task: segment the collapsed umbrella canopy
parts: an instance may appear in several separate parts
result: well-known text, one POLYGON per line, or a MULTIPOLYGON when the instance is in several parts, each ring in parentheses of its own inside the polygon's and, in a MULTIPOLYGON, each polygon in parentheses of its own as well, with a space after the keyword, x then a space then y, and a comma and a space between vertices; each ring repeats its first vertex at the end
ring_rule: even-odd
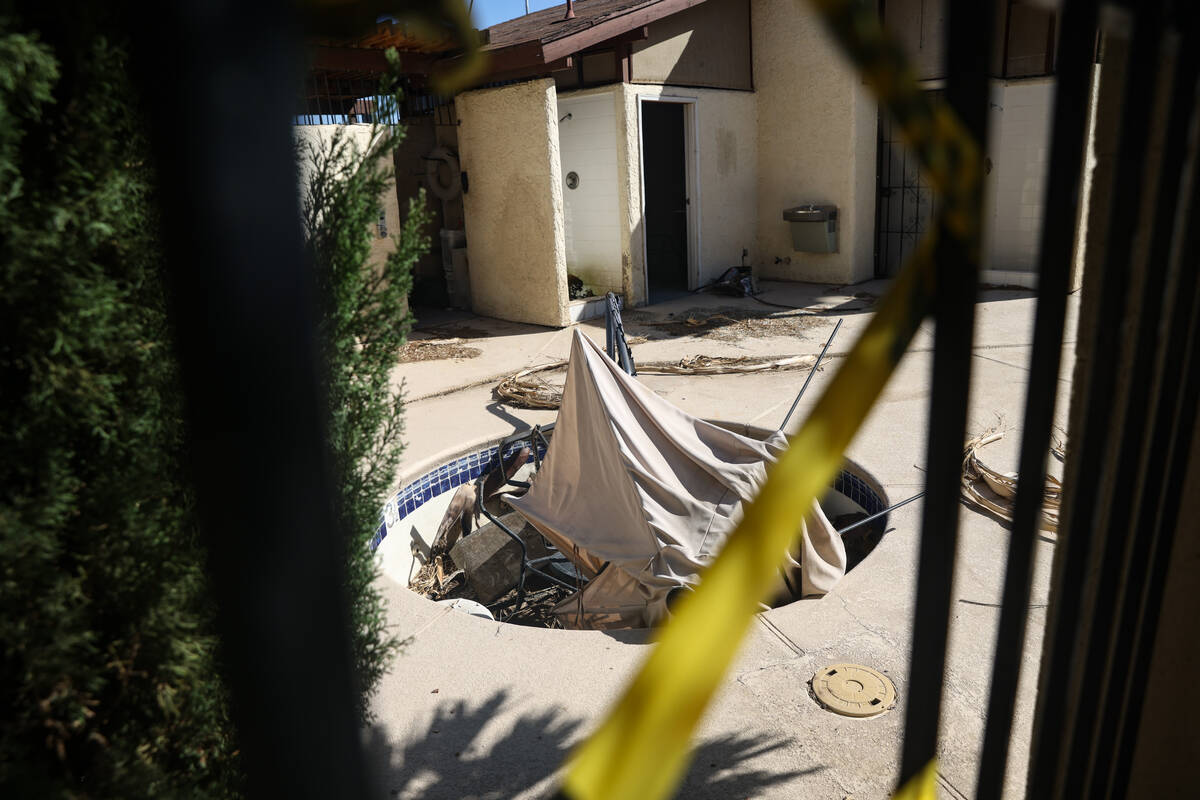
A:
MULTIPOLYGON (((683 412, 622 370, 577 329, 574 335, 561 409, 546 459, 527 494, 504 498, 592 580, 555 610, 566 628, 621 628, 653 626, 666 617, 668 595, 676 588, 695 585, 705 564, 709 563, 740 519, 743 502, 753 496, 765 479, 767 467, 787 445, 781 432, 762 441, 743 436, 683 412)), ((807 518, 798 562, 781 579, 794 596, 823 595, 845 573, 846 555, 840 538, 816 503, 807 518)))

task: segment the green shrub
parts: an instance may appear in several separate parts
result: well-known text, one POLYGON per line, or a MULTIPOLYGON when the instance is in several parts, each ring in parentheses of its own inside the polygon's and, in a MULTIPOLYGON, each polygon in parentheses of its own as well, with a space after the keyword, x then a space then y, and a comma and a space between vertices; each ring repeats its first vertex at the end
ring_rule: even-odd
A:
POLYGON ((0 20, 0 387, 0 683, 0 794, 12 797, 230 795, 241 785, 224 687, 219 677, 213 619, 190 490, 182 474, 182 424, 175 360, 171 351, 148 147, 127 79, 125 51, 99 36, 81 37, 58 49, 0 20))
MULTIPOLYGON (((402 450, 403 408, 401 391, 390 382, 412 322, 407 303, 414 263, 431 247, 425 230, 430 220, 423 191, 410 201, 400 230, 391 237, 395 248, 381 264, 368 260, 377 231, 381 194, 394 190, 393 155, 405 137, 402 126, 373 125, 369 145, 362 147, 342 129, 325 140, 310 140, 299 152, 308 173, 301 202, 309 256, 315 267, 322 307, 321 329, 332 414, 330 437, 338 481, 338 511, 342 528, 350 534, 347 558, 355 663, 360 686, 359 713, 364 720, 369 718, 368 701, 399 644, 386 630, 384 602, 373 584, 378 570, 367 543, 379 524, 380 511, 395 476, 402 450)), ((395 98, 379 97, 387 107, 395 98)))
MULTIPOLYGON (((227 797, 240 795, 243 780, 219 657, 203 547, 187 477, 182 401, 167 311, 154 173, 123 46, 77 15, 54 30, 55 42, 28 30, 20 20, 0 18, 0 420, 0 764, 0 797, 227 797)), ((401 429, 400 404, 386 377, 409 325, 405 300, 410 266, 429 243, 418 231, 426 219, 419 200, 410 210, 395 253, 378 273, 364 267, 378 200, 390 176, 378 160, 399 142, 394 138, 375 147, 365 160, 331 169, 319 192, 320 209, 308 243, 329 301, 324 316, 332 407, 332 442, 342 477, 339 504, 345 529, 355 533, 347 554, 362 714, 396 644, 385 632, 382 600, 370 585, 376 569, 366 546, 396 466, 401 429)))

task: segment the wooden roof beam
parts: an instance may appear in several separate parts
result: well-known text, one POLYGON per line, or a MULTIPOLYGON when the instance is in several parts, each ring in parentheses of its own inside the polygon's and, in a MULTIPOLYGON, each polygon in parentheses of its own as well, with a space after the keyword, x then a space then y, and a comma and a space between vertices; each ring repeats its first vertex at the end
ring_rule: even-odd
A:
MULTIPOLYGON (((484 50, 483 54, 487 61, 486 71, 482 81, 505 79, 501 76, 509 76, 528 71, 531 75, 544 70, 547 61, 544 57, 542 43, 537 40, 491 50, 484 50)), ((461 61, 462 55, 436 62, 433 72, 452 71, 461 61)))
MULTIPOLYGON (((310 69, 381 74, 387 71, 388 65, 384 50, 363 48, 317 46, 310 50, 310 69)), ((399 54, 402 72, 427 75, 437 59, 431 54, 402 52, 399 54)))
POLYGON ((586 49, 648 25, 657 20, 700 4, 703 0, 661 0, 661 2, 653 4, 599 23, 575 33, 544 43, 543 50, 545 61, 555 61, 566 56, 586 49))

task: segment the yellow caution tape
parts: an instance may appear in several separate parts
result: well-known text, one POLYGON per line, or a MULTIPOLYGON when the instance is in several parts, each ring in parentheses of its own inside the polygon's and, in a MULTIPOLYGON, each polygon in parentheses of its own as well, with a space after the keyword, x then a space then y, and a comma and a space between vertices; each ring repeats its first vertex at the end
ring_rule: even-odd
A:
MULTIPOLYGON (((872 7, 846 0, 812 0, 900 127, 942 198, 939 222, 923 239, 785 453, 771 468, 757 497, 746 505, 744 518, 705 573, 695 592, 684 596, 643 667, 601 726, 570 758, 563 791, 574 800, 656 799, 670 796, 686 769, 690 736, 729 667, 787 552, 796 544, 804 514, 831 483, 842 464, 843 453, 877 399, 931 305, 934 289, 933 254, 938 230, 944 230, 971 247, 978 241, 979 219, 976 188, 980 180, 978 148, 948 107, 934 105, 920 91, 901 49, 884 33, 872 7)), ((937 766, 932 762, 898 793, 897 797, 931 799, 937 766)))
POLYGON ((918 773, 914 775, 899 788, 893 796, 892 800, 937 800, 936 782, 937 774, 936 761, 930 760, 918 773))
POLYGON ((573 757, 563 789, 575 800, 667 797, 676 785, 686 765, 690 735, 736 653, 739 644, 772 585, 772 579, 797 536, 805 513, 832 482, 842 465, 842 453, 877 398, 929 306, 932 296, 932 237, 924 239, 787 450, 771 468, 757 497, 745 506, 745 515, 694 591, 683 598, 670 622, 662 629, 655 649, 608 718, 573 757))
POLYGON ((915 154, 924 170, 924 176, 937 191, 941 202, 939 215, 949 230, 966 245, 973 246, 978 240, 980 218, 977 206, 978 186, 982 180, 981 159, 978 145, 947 104, 931 102, 929 94, 921 89, 911 64, 900 44, 883 29, 873 5, 854 0, 809 0, 821 13, 830 31, 859 70, 866 84, 873 89, 881 105, 893 118, 907 147, 915 154))

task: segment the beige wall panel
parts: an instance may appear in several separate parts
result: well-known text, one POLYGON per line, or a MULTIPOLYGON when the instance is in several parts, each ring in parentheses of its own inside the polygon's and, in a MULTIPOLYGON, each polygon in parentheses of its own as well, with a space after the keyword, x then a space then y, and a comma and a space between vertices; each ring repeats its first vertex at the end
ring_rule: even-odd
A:
POLYGON ((464 93, 455 99, 460 122, 458 139, 461 168, 468 174, 468 192, 463 196, 473 310, 482 315, 550 326, 568 325, 562 183, 559 152, 558 109, 553 80, 540 80, 464 93))
POLYGON ((665 86, 626 85, 614 87, 622 93, 623 107, 619 122, 618 155, 623 166, 618 177, 622 227, 623 260, 628 257, 628 280, 635 303, 645 302, 645 283, 638 108, 639 98, 673 97, 694 99, 693 118, 695 127, 692 142, 697 154, 698 191, 693 191, 692 204, 697 207, 698 231, 690 230, 692 237, 698 232, 698 283, 702 286, 741 261, 741 250, 748 249, 752 260, 756 255, 757 176, 757 97, 753 93, 665 86))
POLYGON ((758 112, 757 158, 758 162, 757 262, 764 277, 789 280, 837 283, 859 282, 873 277, 877 105, 853 67, 845 60, 808 2, 755 0, 752 5, 753 54, 758 112), (789 226, 782 220, 783 209, 809 203, 838 205, 839 215, 839 252, 830 254, 793 252, 789 226))
POLYGON ((749 12, 749 0, 710 0, 700 5, 653 23, 647 40, 633 43, 632 80, 636 82, 748 90, 752 88, 749 12))

